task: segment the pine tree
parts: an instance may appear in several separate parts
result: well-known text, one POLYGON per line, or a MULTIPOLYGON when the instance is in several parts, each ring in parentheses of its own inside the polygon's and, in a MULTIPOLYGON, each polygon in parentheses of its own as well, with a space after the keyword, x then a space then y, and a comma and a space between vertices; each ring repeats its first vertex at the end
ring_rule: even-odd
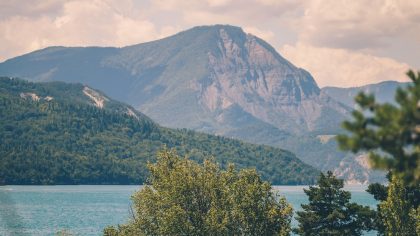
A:
POLYGON ((360 109, 353 112, 354 122, 347 121, 343 123, 343 127, 347 130, 351 132, 352 136, 344 135, 339 135, 337 139, 342 149, 349 150, 354 152, 365 151, 369 152, 370 160, 373 168, 390 171, 395 175, 403 180, 406 185, 419 186, 420 182, 420 72, 416 74, 410 70, 407 74, 413 83, 406 88, 399 88, 396 93, 395 100, 398 105, 387 104, 378 104, 373 95, 367 95, 361 92, 356 98, 356 102, 360 109))
POLYGON ((309 198, 309 204, 302 204, 303 211, 298 211, 296 217, 300 226, 293 231, 300 235, 310 236, 315 235, 361 235, 363 231, 370 231, 373 227, 374 212, 368 207, 361 206, 355 203, 350 203, 351 193, 342 189, 344 185, 343 180, 338 179, 329 171, 327 175, 321 174, 318 182, 318 186, 311 186, 303 191, 309 198))
POLYGON ((376 199, 382 201, 378 206, 376 222, 378 233, 388 235, 405 235, 415 234, 415 225, 420 224, 418 217, 414 217, 418 212, 420 197, 420 71, 416 75, 412 70, 406 74, 413 82, 405 88, 399 88, 396 93, 395 100, 397 105, 387 104, 378 104, 375 100, 374 96, 361 93, 355 99, 360 109, 353 112, 354 122, 347 121, 342 124, 344 128, 350 131, 351 135, 339 135, 337 139, 342 149, 354 152, 367 151, 373 168, 388 171, 390 182, 390 187, 375 184, 371 185, 368 190, 376 199))

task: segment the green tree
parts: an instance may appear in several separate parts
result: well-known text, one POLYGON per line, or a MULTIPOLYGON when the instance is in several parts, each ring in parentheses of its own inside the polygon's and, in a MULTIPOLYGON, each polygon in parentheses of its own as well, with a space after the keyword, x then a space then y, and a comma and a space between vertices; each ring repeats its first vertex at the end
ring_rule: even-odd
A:
POLYGON ((420 207, 419 207, 415 210, 413 209, 411 213, 411 216, 414 220, 415 218, 416 226, 416 231, 417 235, 420 235, 420 207))
POLYGON ((337 178, 329 171, 325 176, 322 172, 318 181, 318 186, 310 186, 309 189, 304 189, 305 194, 309 197, 309 204, 302 204, 303 211, 298 211, 296 219, 299 223, 298 228, 294 228, 294 232, 300 235, 305 235, 309 236, 316 235, 361 235, 363 231, 368 231, 373 229, 375 212, 368 207, 349 202, 351 196, 350 192, 342 190, 344 185, 342 180, 337 178))
POLYGON ((371 183, 366 191, 373 195, 375 199, 381 202, 377 207, 377 216, 375 220, 376 228, 378 235, 387 235, 387 230, 386 224, 390 225, 390 222, 394 221, 398 221, 398 218, 402 219, 406 219, 412 217, 415 221, 417 218, 417 224, 420 224, 420 220, 419 222, 417 216, 414 215, 418 212, 414 209, 418 209, 420 204, 420 188, 413 186, 403 186, 402 181, 397 178, 394 178, 391 173, 388 173, 387 177, 390 184, 387 186, 377 183, 371 183), (395 203, 392 202, 396 202, 400 205, 404 205, 404 207, 408 207, 410 210, 405 211, 401 210, 396 211, 394 207, 390 207, 395 203), (382 208, 384 208, 384 214, 382 208), (400 215, 394 215, 398 213, 400 215), (399 195, 397 199, 397 194, 399 195))
POLYGON ((392 176, 392 179, 388 187, 388 193, 387 199, 379 204, 379 212, 385 229, 386 235, 393 236, 415 235, 416 229, 416 215, 415 209, 408 198, 408 192, 402 181, 396 176, 392 176))
POLYGON ((405 88, 399 88, 396 93, 395 100, 397 105, 387 104, 377 104, 373 95, 367 95, 362 92, 355 98, 356 102, 360 109, 353 112, 354 122, 347 121, 343 123, 343 127, 347 130, 351 132, 351 136, 347 135, 339 135, 337 139, 341 148, 345 150, 349 150, 354 152, 365 151, 369 152, 370 160, 373 168, 390 171, 395 175, 403 180, 405 184, 410 185, 419 186, 420 182, 420 71, 416 75, 413 71, 409 71, 407 75, 414 82, 405 88))
POLYGON ((290 223, 292 215, 292 208, 285 200, 272 192, 271 185, 267 182, 263 182, 255 170, 246 170, 236 171, 232 164, 225 170, 221 170, 215 162, 206 159, 202 165, 185 158, 181 158, 173 151, 164 150, 158 154, 157 163, 148 165, 150 173, 149 184, 133 195, 132 199, 134 203, 136 213, 130 222, 117 228, 111 227, 104 230, 104 235, 288 235, 290 231, 290 223))
POLYGON ((354 122, 347 121, 342 124, 344 128, 350 131, 351 135, 339 135, 337 139, 341 148, 355 152, 365 151, 369 152, 370 162, 374 168, 388 171, 389 187, 378 184, 373 184, 369 186, 368 190, 376 199, 381 201, 377 208, 376 228, 379 234, 392 235, 400 235, 415 234, 415 224, 419 224, 418 217, 414 217, 419 206, 420 196, 420 71, 416 74, 411 70, 407 74, 413 83, 405 88, 399 88, 396 93, 395 100, 397 105, 376 103, 374 96, 361 93, 355 99, 360 109, 353 112, 354 122))

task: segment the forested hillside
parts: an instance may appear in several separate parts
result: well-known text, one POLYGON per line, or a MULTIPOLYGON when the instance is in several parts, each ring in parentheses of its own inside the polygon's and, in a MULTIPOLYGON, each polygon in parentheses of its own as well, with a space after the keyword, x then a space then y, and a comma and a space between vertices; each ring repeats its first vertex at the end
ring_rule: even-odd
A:
POLYGON ((142 184, 147 178, 146 162, 155 160, 155 153, 164 146, 176 148, 180 155, 186 155, 195 160, 202 161, 204 157, 213 156, 223 166, 230 162, 234 163, 239 168, 256 167, 265 179, 275 184, 311 184, 316 178, 318 171, 302 162, 291 153, 280 149, 262 145, 254 145, 227 138, 185 130, 177 130, 162 127, 129 106, 115 101, 99 92, 80 84, 66 84, 61 82, 43 83, 34 83, 2 77, 0 82, 0 181, 4 184, 142 184))
POLYGON ((50 47, 12 58, 0 63, 0 75, 14 76, 35 82, 58 81, 73 83, 78 82, 103 91, 111 97, 134 107, 165 127, 182 128, 239 139, 251 143, 270 145, 293 152, 306 163, 323 171, 332 170, 338 176, 352 182, 365 183, 378 180, 373 173, 357 160, 357 156, 339 151, 334 139, 323 139, 342 133, 340 123, 348 118, 352 109, 336 101, 321 91, 315 80, 309 72, 292 64, 269 44, 257 36, 247 33, 239 27, 227 25, 215 25, 211 26, 198 26, 159 40, 118 48, 112 47, 50 47))

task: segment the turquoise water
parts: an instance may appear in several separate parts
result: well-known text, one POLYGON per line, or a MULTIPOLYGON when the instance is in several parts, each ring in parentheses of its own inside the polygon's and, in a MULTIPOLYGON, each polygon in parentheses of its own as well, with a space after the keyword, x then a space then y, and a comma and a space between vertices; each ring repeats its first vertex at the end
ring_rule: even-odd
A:
MULTIPOLYGON (((65 230, 75 235, 101 235, 103 228, 108 225, 116 225, 126 222, 130 216, 130 196, 141 187, 137 186, 125 186, 117 185, 95 186, 74 186, 0 186, 0 235, 53 235, 59 231, 65 230)), ((308 202, 306 196, 303 192, 304 186, 275 186, 274 189, 279 191, 293 206, 295 210, 300 208, 300 204, 308 202)), ((366 186, 350 186, 345 189, 352 191, 352 199, 360 204, 376 207, 376 201, 369 194, 365 192, 366 186)), ((293 225, 297 224, 294 220, 293 225)))

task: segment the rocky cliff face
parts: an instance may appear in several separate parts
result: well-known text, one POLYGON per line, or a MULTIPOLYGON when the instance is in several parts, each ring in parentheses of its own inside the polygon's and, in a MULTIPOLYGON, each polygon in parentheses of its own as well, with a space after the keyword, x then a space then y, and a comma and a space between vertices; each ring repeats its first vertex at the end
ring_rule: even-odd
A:
POLYGON ((200 89, 199 100, 210 112, 222 111, 234 104, 239 106, 246 112, 251 114, 259 119, 283 130, 288 130, 292 131, 313 129, 314 122, 320 117, 322 104, 313 101, 319 96, 320 91, 311 75, 303 70, 297 68, 277 54, 274 50, 257 37, 240 32, 240 40, 236 40, 222 27, 218 32, 219 38, 217 45, 218 51, 209 51, 208 56, 210 75, 208 79, 197 84, 200 89), (295 123, 290 126, 290 122, 295 123))
POLYGON ((103 91, 112 97, 128 103, 141 111, 164 126, 192 129, 242 139, 250 142, 267 144, 281 147, 296 152, 301 159, 323 170, 332 170, 338 167, 342 154, 338 154, 336 145, 319 142, 318 135, 333 135, 340 132, 340 123, 348 117, 350 109, 321 92, 315 81, 308 72, 293 65, 280 55, 267 43, 255 36, 244 32, 241 28, 223 25, 196 27, 164 39, 122 48, 74 48, 54 47, 38 51, 0 63, 0 74, 22 77, 31 80, 57 80, 69 82, 81 82, 91 87, 103 91))

